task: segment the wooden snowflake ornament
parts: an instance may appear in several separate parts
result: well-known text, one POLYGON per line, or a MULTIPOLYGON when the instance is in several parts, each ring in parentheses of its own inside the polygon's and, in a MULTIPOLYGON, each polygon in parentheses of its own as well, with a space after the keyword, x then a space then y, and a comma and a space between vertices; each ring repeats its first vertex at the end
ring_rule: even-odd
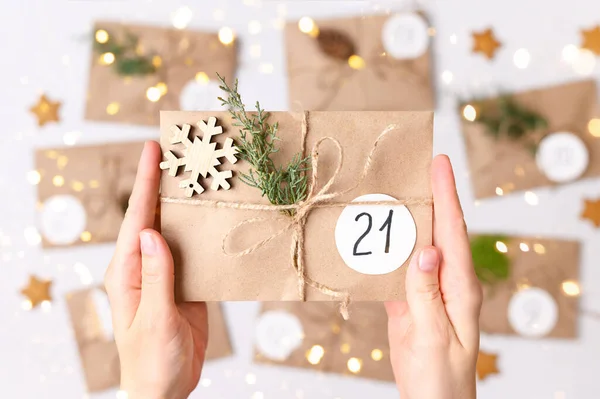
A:
POLYGON ((227 179, 232 177, 232 170, 218 171, 215 167, 222 164, 219 158, 225 158, 232 164, 236 163, 238 150, 231 138, 227 138, 221 149, 216 149, 217 143, 211 141, 213 136, 223 133, 222 127, 217 125, 217 117, 210 117, 207 124, 202 120, 197 123, 197 127, 203 132, 203 137, 194 136, 193 141, 189 137, 191 125, 185 124, 180 128, 174 124, 170 129, 172 133, 170 143, 174 145, 180 143, 184 145, 183 156, 179 159, 172 151, 164 152, 166 160, 160 163, 160 169, 169 169, 169 176, 176 176, 180 166, 185 166, 184 172, 191 172, 190 177, 180 182, 179 187, 185 189, 186 197, 192 197, 194 193, 200 194, 205 190, 198 181, 200 176, 206 179, 209 175, 212 179, 210 188, 216 191, 221 187, 226 190, 230 189, 230 185, 227 179))

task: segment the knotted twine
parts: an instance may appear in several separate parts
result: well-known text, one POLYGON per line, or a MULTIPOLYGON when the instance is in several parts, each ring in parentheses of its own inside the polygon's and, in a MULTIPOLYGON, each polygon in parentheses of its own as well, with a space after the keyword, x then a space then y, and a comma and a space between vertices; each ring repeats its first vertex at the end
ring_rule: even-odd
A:
MULTIPOLYGON (((232 227, 224 236, 222 242, 222 250, 224 254, 234 257, 243 257, 267 245, 270 241, 291 230, 291 263, 296 272, 298 283, 298 293, 301 301, 306 301, 306 285, 311 287, 329 296, 340 300, 340 312, 345 320, 349 319, 348 307, 350 300, 349 293, 335 289, 315 281, 306 275, 304 259, 305 245, 305 239, 304 232, 309 213, 316 208, 342 207, 359 205, 418 206, 432 205, 432 198, 408 198, 391 201, 344 201, 332 202, 332 200, 345 194, 357 188, 363 181, 371 168, 375 153, 380 142, 391 132, 399 127, 395 124, 389 124, 379 135, 372 146, 358 179, 354 185, 339 191, 329 192, 343 166, 343 149, 339 141, 333 137, 327 136, 320 139, 314 144, 311 153, 311 161, 312 183, 305 199, 294 204, 286 205, 269 205, 247 202, 235 202, 172 197, 161 197, 161 202, 217 208, 278 212, 290 210, 296 211, 292 216, 284 217, 279 216, 267 218, 259 217, 247 219, 232 227), (230 235, 238 229, 245 225, 267 221, 282 221, 289 222, 286 226, 259 242, 244 250, 233 253, 227 251, 226 244, 230 235), (337 149, 338 160, 334 173, 319 191, 316 191, 319 174, 319 148, 325 141, 331 141, 337 149)), ((304 157, 306 150, 306 141, 309 129, 309 114, 307 110, 303 113, 302 128, 301 151, 304 157)))

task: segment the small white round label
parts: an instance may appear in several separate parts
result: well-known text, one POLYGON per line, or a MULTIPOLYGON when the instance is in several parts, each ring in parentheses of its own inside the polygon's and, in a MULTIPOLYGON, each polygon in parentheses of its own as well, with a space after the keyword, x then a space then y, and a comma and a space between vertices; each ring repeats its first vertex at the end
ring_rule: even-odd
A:
POLYGON ((540 288, 528 288, 519 291, 513 295, 509 303, 508 310, 508 319, 513 329, 522 336, 535 338, 542 337, 550 333, 554 328, 558 319, 558 307, 553 297, 546 291, 540 288))
POLYGON ((223 94, 218 83, 212 80, 202 81, 198 81, 194 79, 188 82, 181 91, 180 98, 180 108, 184 111, 217 111, 226 110, 226 109, 217 98, 223 94))
MULTIPOLYGON (((390 273, 401 267, 411 255, 416 244, 417 232, 415 221, 407 207, 403 205, 348 205, 342 211, 337 222, 335 232, 335 240, 338 251, 347 266, 360 273, 371 275, 380 275, 390 273)), ((395 201, 393 197, 383 194, 368 194, 357 198, 352 202, 395 201)))
POLYGON ((40 230, 44 237, 51 243, 57 245, 68 245, 78 240, 82 232, 85 230, 87 221, 86 210, 78 199, 70 195, 58 195, 48 198, 44 203, 40 215, 40 230))
POLYGON ((385 23, 382 29, 382 43, 387 54, 396 59, 413 59, 422 55, 427 51, 429 44, 428 24, 420 15, 413 13, 407 13, 405 14, 397 14, 390 17, 385 23))
POLYGON ((586 170, 589 163, 589 152, 584 142, 575 134, 568 132, 551 133, 541 140, 536 153, 536 162, 539 169, 550 180, 557 183, 565 183, 578 179, 586 170))
POLYGON ((287 359, 293 351, 300 347, 304 339, 304 333, 302 325, 298 318, 293 314, 283 311, 267 311, 261 315, 257 323, 255 341, 257 349, 262 355, 271 360, 282 361, 287 359))

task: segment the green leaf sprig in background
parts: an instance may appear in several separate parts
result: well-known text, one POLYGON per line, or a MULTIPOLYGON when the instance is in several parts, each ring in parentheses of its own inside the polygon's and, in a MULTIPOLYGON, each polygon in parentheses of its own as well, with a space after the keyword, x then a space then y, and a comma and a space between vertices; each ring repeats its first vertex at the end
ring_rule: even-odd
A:
POLYGON ((496 235, 479 235, 471 240, 471 250, 475 271, 480 281, 484 284, 491 284, 508 279, 510 272, 510 260, 506 253, 500 252, 497 247, 497 242, 506 243, 507 237, 496 235))
POLYGON ((96 33, 94 44, 94 50, 103 57, 106 64, 111 64, 115 71, 118 75, 127 77, 134 76, 143 76, 153 74, 158 70, 152 61, 152 57, 138 54, 137 50, 139 42, 138 37, 130 33, 126 33, 124 40, 119 40, 112 35, 102 29, 101 31, 106 33, 100 42, 96 33), (109 61, 105 61, 107 56, 109 61))

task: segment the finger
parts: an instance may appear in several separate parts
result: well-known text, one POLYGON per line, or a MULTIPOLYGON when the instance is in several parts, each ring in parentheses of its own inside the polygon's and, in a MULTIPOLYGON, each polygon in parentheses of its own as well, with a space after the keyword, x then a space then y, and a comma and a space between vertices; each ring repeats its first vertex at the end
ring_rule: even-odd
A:
POLYGON ((434 202, 434 245, 442 251, 445 261, 453 265, 453 274, 461 277, 476 278, 472 264, 468 237, 464 217, 456 189, 455 180, 451 164, 449 158, 443 154, 434 158, 432 166, 432 186, 434 202))
POLYGON ((148 141, 145 145, 138 165, 138 169, 132 193, 129 201, 129 205, 118 237, 115 256, 122 259, 127 259, 131 257, 138 257, 140 253, 138 233, 147 228, 153 228, 155 224, 157 204, 159 199, 160 175, 159 165, 161 157, 159 143, 152 141, 148 141))
POLYGON ((143 313, 143 318, 153 320, 153 316, 158 314, 161 315, 167 314, 175 308, 174 295, 174 268, 173 259, 169 248, 163 237, 157 231, 150 229, 146 229, 139 234, 141 246, 142 258, 142 271, 141 275, 142 283, 139 312, 143 313))
POLYGON ((441 265, 440 276, 441 283, 440 288, 445 303, 447 315, 463 345, 475 347, 479 337, 479 315, 482 298, 481 287, 473 268, 469 241, 463 214, 456 189, 454 176, 450 162, 447 156, 439 156, 434 159, 432 169, 432 185, 435 204, 434 209, 434 244, 441 250, 443 257, 441 265))
POLYGON ((410 324, 410 316, 408 303, 405 301, 384 302, 387 315, 388 315, 388 333, 390 345, 392 349, 397 347, 402 341, 402 340, 406 335, 408 327, 410 324))
POLYGON ((105 274, 105 285, 113 311, 113 321, 116 331, 130 326, 139 305, 141 282, 141 258, 138 234, 150 221, 153 217, 154 211, 149 211, 149 204, 153 202, 152 209, 157 200, 158 193, 159 175, 157 166, 160 158, 160 152, 157 142, 147 142, 144 147, 139 163, 136 180, 124 221, 121 227, 114 256, 105 274))
POLYGON ((417 255, 412 258, 406 278, 406 284, 407 300, 411 318, 417 327, 421 327, 425 330, 429 330, 433 327, 446 323, 447 318, 441 296, 439 281, 439 273, 440 255, 438 250, 434 247, 426 247, 417 255))

